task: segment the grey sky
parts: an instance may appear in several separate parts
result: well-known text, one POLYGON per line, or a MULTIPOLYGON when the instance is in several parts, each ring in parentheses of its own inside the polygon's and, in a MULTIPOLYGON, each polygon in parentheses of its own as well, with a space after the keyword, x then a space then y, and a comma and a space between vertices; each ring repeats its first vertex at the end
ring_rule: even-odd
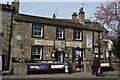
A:
MULTIPOLYGON (((84 10, 86 14, 86 18, 89 19, 91 16, 93 20, 94 18, 94 12, 96 11, 96 7, 100 5, 101 4, 105 4, 105 2, 21 2, 20 5, 20 11, 18 12, 31 15, 46 17, 52 17, 53 14, 57 12, 57 17, 57 18, 64 19, 70 19, 73 12, 77 12, 78 13, 80 8, 84 5, 82 4, 86 4, 84 6, 84 10), (57 11, 56 10, 57 7, 57 11)), ((6 2, 1 2, 4 3, 8 3, 6 2)), ((11 2, 13 0, 9 1, 11 2)))
POLYGON ((94 12, 96 11, 96 7, 100 5, 101 3, 102 5, 102 2, 22 2, 20 5, 20 13, 22 13, 27 14, 40 16, 45 17, 52 17, 53 14, 57 12, 57 17, 63 19, 70 19, 73 12, 77 12, 78 13, 80 8, 83 6, 83 3, 85 4, 84 6, 84 10, 86 13, 86 17, 87 19, 91 17, 94 18, 94 12))

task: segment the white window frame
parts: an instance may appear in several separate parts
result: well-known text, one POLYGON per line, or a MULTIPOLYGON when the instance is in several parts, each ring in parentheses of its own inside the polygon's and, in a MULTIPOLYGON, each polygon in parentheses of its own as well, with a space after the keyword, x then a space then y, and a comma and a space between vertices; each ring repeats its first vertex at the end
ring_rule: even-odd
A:
POLYGON ((80 30, 74 30, 74 36, 74 40, 82 40, 82 31, 80 30), (75 31, 77 34, 75 35, 75 31), (77 37, 76 39, 75 36, 78 36, 77 37), (79 35, 80 37, 79 39, 78 37, 79 35))
POLYGON ((99 35, 99 39, 102 39, 102 31, 99 35))
POLYGON ((94 53, 98 53, 98 47, 94 47, 94 53))
POLYGON ((32 30, 33 32, 32 36, 35 37, 43 37, 43 26, 35 24, 33 24, 33 30, 32 30), (42 29, 40 30, 35 30, 35 27, 40 28, 42 29), (34 34, 34 32, 38 32, 37 33, 37 35, 34 34), (41 33, 41 35, 38 34, 39 33, 41 33))
POLYGON ((62 28, 57 28, 56 32, 57 30, 56 34, 56 38, 61 39, 65 38, 64 37, 64 29, 62 28))
POLYGON ((32 50, 32 55, 30 56, 41 56, 38 58, 31 58, 34 60, 42 60, 43 50, 42 52, 43 48, 44 47, 38 46, 34 46, 31 48, 36 48, 35 49, 35 52, 33 52, 33 49, 32 50), (41 50, 38 50, 39 49, 41 50))

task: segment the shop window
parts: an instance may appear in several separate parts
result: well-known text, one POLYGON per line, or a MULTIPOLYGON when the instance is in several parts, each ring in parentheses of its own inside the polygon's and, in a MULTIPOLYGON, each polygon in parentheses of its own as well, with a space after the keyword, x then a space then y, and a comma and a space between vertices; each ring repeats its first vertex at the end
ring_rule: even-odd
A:
POLYGON ((64 29, 62 28, 57 28, 56 31, 56 38, 59 39, 64 39, 64 29))
POLYGON ((98 47, 94 47, 94 53, 98 53, 98 47))
POLYGON ((43 48, 44 47, 38 46, 32 46, 32 55, 31 56, 33 60, 42 60, 43 50, 42 52, 43 48))
POLYGON ((74 60, 78 60, 78 58, 79 56, 83 58, 84 56, 84 51, 82 50, 74 50, 73 56, 72 57, 74 62, 74 60))
POLYGON ((82 40, 82 31, 80 30, 74 30, 74 40, 82 40))
POLYGON ((41 25, 33 24, 32 32, 32 36, 35 37, 43 37, 43 26, 41 25))

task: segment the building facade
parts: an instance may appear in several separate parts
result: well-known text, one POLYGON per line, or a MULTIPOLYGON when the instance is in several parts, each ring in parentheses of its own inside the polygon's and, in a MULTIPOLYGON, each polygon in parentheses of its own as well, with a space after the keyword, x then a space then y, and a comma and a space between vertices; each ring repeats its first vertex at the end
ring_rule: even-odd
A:
MULTIPOLYGON (((8 62, 8 64, 3 64, 3 67, 5 67, 5 65, 9 65, 9 68, 16 60, 20 59, 21 61, 30 60, 34 60, 35 62, 44 63, 63 63, 66 58, 67 58, 74 62, 78 59, 78 56, 85 57, 91 57, 87 52, 86 54, 86 49, 89 49, 91 52, 91 54, 95 54, 98 55, 101 60, 104 60, 105 56, 105 54, 108 50, 107 45, 107 36, 106 38, 108 32, 106 29, 97 22, 92 22, 89 20, 85 20, 85 13, 83 10, 83 8, 81 8, 78 14, 74 12, 71 20, 65 20, 53 18, 49 18, 34 16, 29 15, 21 14, 18 13, 19 9, 19 3, 17 2, 18 3, 14 2, 12 6, 12 10, 8 12, 4 9, 2 9, 3 19, 3 27, 2 34, 4 34, 5 35, 1 38, 3 39, 2 46, 3 52, 1 53, 5 53, 6 56, 5 57, 3 56, 3 63, 8 62), (6 59, 8 60, 4 60, 4 59, 6 59), (102 37, 103 34, 103 38, 102 37)), ((5 5, 8 6, 10 5, 5 5)))

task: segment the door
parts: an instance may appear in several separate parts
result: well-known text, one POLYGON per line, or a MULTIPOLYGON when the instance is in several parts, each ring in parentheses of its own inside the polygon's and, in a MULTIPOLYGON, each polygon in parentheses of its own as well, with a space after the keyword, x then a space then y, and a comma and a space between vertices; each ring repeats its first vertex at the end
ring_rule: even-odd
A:
POLYGON ((56 62, 63 63, 64 61, 64 52, 62 51, 57 51, 55 54, 55 60, 56 62))

